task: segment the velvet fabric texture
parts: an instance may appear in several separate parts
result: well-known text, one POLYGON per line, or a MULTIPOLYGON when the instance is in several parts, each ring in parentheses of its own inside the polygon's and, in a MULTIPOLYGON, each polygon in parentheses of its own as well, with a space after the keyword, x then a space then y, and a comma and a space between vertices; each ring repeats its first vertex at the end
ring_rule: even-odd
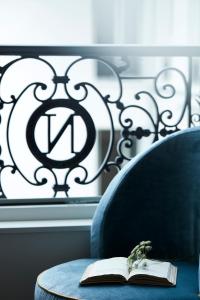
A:
POLYGON ((200 255, 199 257, 199 263, 198 276, 199 292, 199 298, 200 296, 200 255))
POLYGON ((65 295, 66 299, 74 298, 88 300, 109 300, 113 299, 132 300, 187 300, 198 299, 198 261, 200 246, 200 128, 186 130, 173 134, 166 138, 153 144, 148 150, 132 159, 115 177, 104 194, 96 211, 91 230, 91 254, 94 259, 105 258, 116 256, 128 256, 134 246, 143 240, 151 240, 153 245, 151 257, 174 261, 178 268, 177 286, 173 288, 133 286, 127 285, 118 286, 114 285, 79 287, 79 281, 87 265, 93 261, 91 259, 79 260, 60 265, 46 271, 38 277, 35 293, 35 300, 56 300, 65 295))
POLYGON ((79 286, 80 279, 86 267, 96 260, 88 259, 81 259, 56 266, 41 274, 38 279, 38 285, 35 294, 35 299, 40 300, 80 299, 81 300, 160 300, 198 300, 198 268, 192 264, 181 262, 175 263, 178 267, 177 287, 154 287, 124 284, 118 285, 101 285, 79 286))
POLYGON ((153 245, 152 257, 164 259, 176 259, 190 261, 197 261, 200 247, 200 132, 200 128, 185 130, 172 135, 154 144, 148 150, 131 161, 118 174, 111 183, 102 198, 93 220, 91 232, 91 249, 92 257, 104 258, 115 256, 128 256, 134 246, 143 240, 151 240, 153 245))

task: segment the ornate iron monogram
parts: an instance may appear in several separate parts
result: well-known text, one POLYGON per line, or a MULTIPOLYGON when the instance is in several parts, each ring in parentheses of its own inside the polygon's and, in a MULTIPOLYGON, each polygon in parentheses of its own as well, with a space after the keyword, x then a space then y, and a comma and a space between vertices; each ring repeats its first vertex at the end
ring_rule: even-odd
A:
POLYGON ((26 135, 27 143, 34 157, 38 159, 44 166, 50 169, 55 168, 61 169, 66 168, 71 168, 79 164, 89 153, 93 146, 95 141, 95 137, 96 133, 93 121, 89 113, 80 105, 72 100, 66 99, 57 99, 55 100, 49 100, 45 101, 42 105, 37 108, 31 116, 28 122, 26 130, 26 135), (64 160, 52 159, 47 156, 47 154, 51 153, 53 149, 56 145, 64 132, 69 125, 71 128, 71 143, 70 147, 71 149, 71 153, 76 154, 72 157, 64 160), (51 126, 52 118, 57 115, 53 114, 47 112, 54 108, 65 108, 73 112, 65 122, 57 134, 53 141, 50 140, 51 134, 51 126), (42 152, 38 146, 35 137, 35 129, 41 117, 47 117, 48 130, 47 139, 48 139, 47 152, 42 152), (74 137, 75 125, 74 125, 76 117, 81 117, 86 127, 87 134, 85 143, 81 151, 76 151, 74 145, 74 137))
MULTIPOLYGON (((76 53, 67 67, 64 75, 60 76, 50 61, 38 51, 37 55, 30 55, 34 47, 29 47, 29 53, 23 56, 24 48, 20 57, 12 58, 0 67, 0 83, 1 135, 5 140, 1 139, 1 198, 40 197, 56 197, 60 192, 64 192, 66 196, 70 195, 70 183, 80 186, 86 186, 95 181, 104 170, 108 171, 112 168, 120 169, 125 161, 131 160, 131 152, 126 150, 134 147, 133 138, 140 140, 148 138, 153 142, 185 127, 199 125, 200 117, 198 111, 192 112, 191 97, 191 80, 192 60, 188 57, 188 70, 187 75, 180 69, 173 67, 166 67, 153 76, 135 76, 125 72, 130 69, 129 56, 119 57, 111 62, 103 55, 90 54, 85 53, 78 57, 76 53), (86 62, 94 62, 102 65, 111 75, 114 88, 101 89, 101 84, 88 80, 78 80, 73 70, 78 71, 79 65, 86 62), (106 154, 101 163, 91 172, 89 166, 93 153, 98 147, 98 126, 97 117, 104 120, 110 133, 106 154), (9 85, 9 77, 15 70, 15 66, 24 63, 27 71, 32 72, 29 68, 29 62, 38 66, 36 71, 40 73, 39 80, 30 79, 24 70, 20 73, 25 83, 19 82, 19 86, 9 85), (113 148, 116 128, 121 128, 121 137, 117 145, 117 155, 114 160, 110 159, 113 148), (139 89, 131 88, 130 82, 141 82, 139 89), (178 110, 172 106, 177 100, 180 104, 178 110), (59 96, 59 87, 64 87, 64 94, 59 96), (146 81, 150 82, 149 87, 141 89, 146 81), (132 91, 128 98, 126 94, 127 90, 132 91), (43 71, 46 75, 47 79, 42 79, 43 71), (118 118, 118 126, 114 120, 118 118), (175 78, 174 82, 171 82, 171 78, 175 78), (17 145, 20 150, 16 151, 17 145)), ((57 47, 54 56, 60 55, 57 47)), ((50 47, 46 54, 52 55, 50 47)), ((69 56, 73 54, 61 53, 69 56)))

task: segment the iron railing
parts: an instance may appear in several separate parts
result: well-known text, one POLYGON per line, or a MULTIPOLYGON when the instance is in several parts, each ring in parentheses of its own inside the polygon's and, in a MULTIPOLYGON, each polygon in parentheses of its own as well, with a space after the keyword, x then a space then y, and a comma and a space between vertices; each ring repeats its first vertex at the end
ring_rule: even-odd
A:
POLYGON ((62 194, 67 195, 73 190, 75 196, 77 187, 85 188, 87 194, 87 187, 98 179, 104 171, 119 170, 125 162, 131 159, 135 150, 141 147, 141 141, 149 139, 151 143, 172 133, 187 127, 198 126, 200 122, 199 97, 199 65, 200 47, 180 46, 127 46, 95 45, 93 46, 69 46, 65 47, 33 46, 0 46, 0 98, 1 120, 0 129, 1 143, 1 198, 20 198, 55 197, 62 194), (109 137, 104 144, 104 155, 99 162, 97 156, 95 167, 89 168, 95 156, 94 152, 101 147, 99 139, 102 128, 109 133, 109 137), (116 142, 116 133, 120 130, 120 138, 116 142))

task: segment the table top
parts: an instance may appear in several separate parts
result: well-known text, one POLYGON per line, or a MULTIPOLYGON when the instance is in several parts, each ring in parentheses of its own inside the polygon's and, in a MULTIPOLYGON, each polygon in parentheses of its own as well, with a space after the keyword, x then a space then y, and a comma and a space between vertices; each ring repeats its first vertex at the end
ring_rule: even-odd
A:
POLYGON ((81 259, 58 265, 45 271, 38 276, 37 283, 38 287, 49 293, 59 297, 60 296, 67 299, 96 300, 116 300, 120 299, 127 300, 156 300, 167 299, 165 300, 174 299, 185 299, 189 300, 198 299, 198 267, 199 266, 187 263, 177 263, 178 269, 177 283, 176 287, 161 287, 143 286, 124 284, 106 284, 96 285, 80 286, 79 282, 87 266, 97 260, 93 259, 81 259))

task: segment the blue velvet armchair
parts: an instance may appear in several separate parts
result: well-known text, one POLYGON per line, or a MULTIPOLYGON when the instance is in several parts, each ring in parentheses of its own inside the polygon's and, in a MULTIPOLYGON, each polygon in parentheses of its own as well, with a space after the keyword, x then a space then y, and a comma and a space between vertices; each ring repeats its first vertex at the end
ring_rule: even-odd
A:
POLYGON ((134 300, 189 300, 198 299, 199 288, 198 263, 200 248, 200 128, 195 128, 178 132, 152 145, 147 151, 137 156, 126 165, 112 181, 102 198, 94 216, 91 232, 91 258, 78 260, 57 266, 42 273, 38 278, 35 293, 35 300, 48 299, 58 299, 62 296, 68 299, 103 300, 113 299, 134 300), (132 248, 142 240, 151 240, 153 245, 151 257, 172 261, 178 266, 177 286, 171 288, 128 285, 108 285, 80 287, 79 281, 86 266, 96 259, 118 256, 128 256, 132 248))

